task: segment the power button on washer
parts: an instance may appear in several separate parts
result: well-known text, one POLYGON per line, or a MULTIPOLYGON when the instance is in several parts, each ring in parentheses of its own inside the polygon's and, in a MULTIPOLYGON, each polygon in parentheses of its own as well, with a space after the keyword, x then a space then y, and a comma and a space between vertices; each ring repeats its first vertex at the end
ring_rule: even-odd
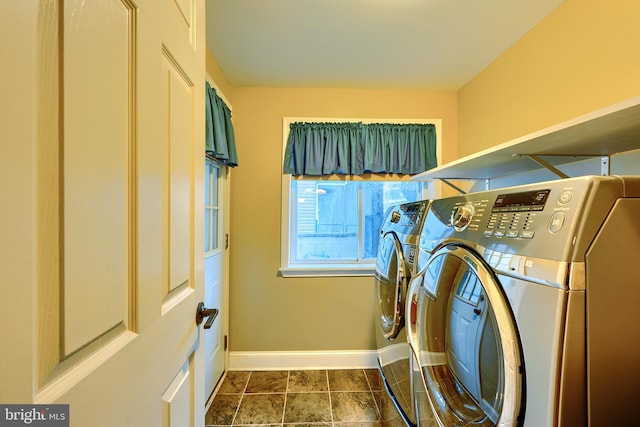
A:
POLYGON ((548 230, 552 233, 556 233, 560 231, 563 226, 565 219, 565 214, 562 212, 555 212, 551 217, 548 226, 548 230))
POLYGON ((566 191, 561 192, 559 196, 558 197, 558 203, 563 205, 568 204, 571 200, 573 195, 572 191, 568 190, 564 190, 566 191))

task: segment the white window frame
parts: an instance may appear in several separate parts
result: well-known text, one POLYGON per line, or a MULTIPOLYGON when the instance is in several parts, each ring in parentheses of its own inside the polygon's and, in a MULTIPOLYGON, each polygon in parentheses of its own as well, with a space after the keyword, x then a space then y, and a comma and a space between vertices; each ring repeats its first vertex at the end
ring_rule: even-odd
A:
MULTIPOLYGON (((205 233, 204 239, 209 242, 214 244, 209 251, 205 251, 205 258, 218 254, 223 250, 222 234, 223 228, 221 207, 222 205, 222 174, 225 173, 224 166, 214 159, 207 156, 205 156, 205 163, 210 163, 212 169, 217 176, 216 180, 210 175, 205 176, 205 180, 209 180, 209 191, 211 192, 215 184, 217 199, 217 205, 204 205, 205 213, 205 222, 210 221, 209 215, 206 214, 210 211, 216 211, 217 213, 216 217, 217 221, 214 225, 213 221, 209 226, 209 234, 205 233)), ((208 230, 205 223, 204 230, 208 230)), ((211 193, 208 197, 211 199, 211 193)))
MULTIPOLYGON (((281 265, 279 271, 283 277, 312 277, 341 276, 345 277, 354 276, 372 276, 375 270, 375 264, 316 262, 307 264, 291 262, 290 243, 290 236, 292 229, 290 218, 292 200, 290 192, 292 175, 283 173, 281 187, 281 265)), ((284 157, 291 124, 295 122, 358 122, 367 124, 376 123, 403 124, 434 124, 436 132, 436 156, 439 165, 442 155, 442 119, 393 119, 329 118, 283 117, 282 165, 284 162, 284 157)), ((429 182, 425 194, 425 198, 435 198, 441 191, 439 183, 429 182)), ((347 181, 363 180, 363 178, 355 176, 348 176, 343 179, 347 181)), ((363 243, 359 240, 359 246, 363 243)), ((359 229, 359 234, 363 231, 359 229)))

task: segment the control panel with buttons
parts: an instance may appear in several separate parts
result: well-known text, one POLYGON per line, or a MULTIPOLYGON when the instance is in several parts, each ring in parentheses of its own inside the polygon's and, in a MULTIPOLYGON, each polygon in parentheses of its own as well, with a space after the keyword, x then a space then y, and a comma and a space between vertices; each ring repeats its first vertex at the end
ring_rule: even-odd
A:
POLYGON ((554 240, 554 236, 564 239, 575 216, 581 212, 580 205, 585 194, 585 189, 578 185, 564 185, 560 180, 543 186, 525 186, 518 188, 492 190, 433 201, 428 215, 438 217, 430 220, 428 216, 423 231, 423 237, 434 236, 429 246, 438 245, 438 239, 448 238, 475 241, 486 247, 516 250, 529 242, 536 243, 536 251, 547 251, 554 240))
POLYGON ((619 198, 636 191, 640 194, 640 177, 588 176, 583 176, 472 193, 433 200, 429 208, 420 238, 419 248, 422 253, 430 253, 445 244, 457 244, 470 246, 482 253, 487 250, 505 254, 513 254, 557 261, 584 261, 596 235, 604 220, 619 198))
POLYGON ((407 235, 410 234, 418 234, 424 218, 428 204, 427 200, 402 204, 395 206, 388 216, 388 220, 390 224, 385 224, 381 229, 381 234, 392 229, 399 233, 407 235))

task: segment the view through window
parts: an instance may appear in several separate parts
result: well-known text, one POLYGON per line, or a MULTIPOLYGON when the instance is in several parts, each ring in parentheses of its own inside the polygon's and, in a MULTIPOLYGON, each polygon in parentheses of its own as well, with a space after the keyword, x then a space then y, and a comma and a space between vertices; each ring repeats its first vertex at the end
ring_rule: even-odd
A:
POLYGON ((356 263, 373 263, 376 256, 379 238, 379 229, 387 210, 393 205, 422 199, 424 183, 418 182, 396 181, 333 181, 291 180, 291 190, 292 199, 290 216, 292 223, 290 241, 291 263, 343 262, 356 263))

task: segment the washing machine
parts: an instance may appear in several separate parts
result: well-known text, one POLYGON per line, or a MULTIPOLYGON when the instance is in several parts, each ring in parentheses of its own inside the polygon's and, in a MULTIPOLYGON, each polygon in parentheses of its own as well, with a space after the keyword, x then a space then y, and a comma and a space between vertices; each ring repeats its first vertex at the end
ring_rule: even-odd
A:
POLYGON ((383 418, 391 422, 397 413, 406 424, 415 426, 416 420, 414 411, 413 396, 409 363, 411 354, 407 340, 404 317, 407 287, 410 279, 414 273, 417 259, 417 246, 429 202, 425 200, 396 205, 389 209, 381 226, 376 264, 375 283, 377 302, 375 328, 380 372, 388 394, 398 411, 391 414, 383 414, 383 418))
POLYGON ((588 176, 488 191, 432 201, 420 239, 419 271, 411 278, 407 298, 407 331, 414 367, 414 395, 418 426, 516 426, 535 427, 558 426, 622 426, 639 424, 634 408, 640 391, 640 277, 636 268, 640 265, 640 177, 588 176))

